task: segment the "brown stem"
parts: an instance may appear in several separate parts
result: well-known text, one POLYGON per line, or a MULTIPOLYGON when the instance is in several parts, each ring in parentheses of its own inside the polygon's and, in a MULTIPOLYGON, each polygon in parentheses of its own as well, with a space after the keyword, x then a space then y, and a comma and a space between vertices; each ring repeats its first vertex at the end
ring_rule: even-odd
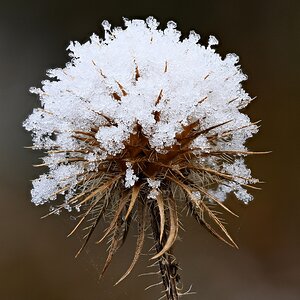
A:
MULTIPOLYGON (((176 259, 172 253, 172 247, 170 250, 160 257, 158 259, 160 271, 165 290, 166 300, 178 300, 179 298, 177 286, 180 281, 180 277, 178 273, 178 265, 176 259)), ((155 206, 155 202, 151 202, 149 205, 151 218, 151 224, 153 236, 155 243, 156 252, 159 253, 163 248, 166 241, 168 232, 168 228, 163 232, 165 232, 161 241, 160 240, 160 220, 158 208, 155 206)))

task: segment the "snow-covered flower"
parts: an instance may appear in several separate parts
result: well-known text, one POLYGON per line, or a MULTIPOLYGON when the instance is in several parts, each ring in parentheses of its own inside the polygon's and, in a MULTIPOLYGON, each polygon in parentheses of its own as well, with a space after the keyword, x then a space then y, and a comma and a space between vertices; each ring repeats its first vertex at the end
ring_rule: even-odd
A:
POLYGON ((75 229, 84 222, 90 222, 86 242, 101 218, 105 216, 110 221, 101 241, 111 234, 109 253, 103 272, 126 237, 132 219, 138 223, 138 234, 136 250, 133 262, 121 280, 129 274, 140 255, 148 222, 150 222, 157 251, 153 258, 159 260, 164 280, 167 297, 179 280, 176 262, 170 260, 170 252, 178 233, 178 207, 187 206, 194 217, 216 237, 234 246, 234 242, 211 207, 217 205, 229 211, 222 203, 230 192, 246 203, 253 199, 245 188, 256 182, 245 165, 244 156, 251 154, 244 145, 245 141, 258 131, 258 127, 241 110, 249 104, 252 99, 243 89, 241 83, 247 78, 240 69, 237 55, 229 54, 223 59, 213 48, 219 42, 211 35, 207 46, 199 44, 200 36, 192 31, 188 37, 183 39, 174 22, 170 21, 164 30, 157 29, 159 24, 154 18, 150 17, 146 20, 125 20, 125 29, 114 28, 106 21, 102 22, 105 32, 104 40, 93 34, 88 42, 82 44, 75 42, 68 47, 72 60, 64 67, 47 71, 49 79, 42 82, 42 88, 32 88, 31 92, 39 95, 42 107, 35 109, 24 123, 25 130, 32 131, 33 148, 48 151, 43 163, 50 171, 33 181, 32 202, 38 205, 50 202, 53 208, 50 213, 56 213, 63 208, 81 210, 81 218, 75 229), (174 265, 172 270, 167 266, 166 261, 174 265))

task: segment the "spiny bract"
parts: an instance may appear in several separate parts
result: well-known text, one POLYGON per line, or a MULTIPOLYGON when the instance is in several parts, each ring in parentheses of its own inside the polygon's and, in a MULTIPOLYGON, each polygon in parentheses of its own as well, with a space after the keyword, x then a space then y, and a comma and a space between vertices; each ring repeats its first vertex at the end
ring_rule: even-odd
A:
POLYGON ((247 78, 241 71, 236 54, 228 54, 224 59, 211 48, 219 43, 215 37, 210 36, 207 48, 199 43, 200 36, 192 31, 188 38, 182 39, 180 31, 176 30, 176 23, 169 21, 165 30, 157 29, 159 24, 154 18, 150 17, 146 20, 125 20, 125 29, 114 28, 106 21, 102 22, 105 32, 105 38, 101 39, 95 34, 83 45, 77 42, 71 43, 68 49, 72 58, 65 68, 49 70, 47 74, 50 79, 42 82, 42 88, 32 88, 31 92, 39 95, 42 107, 35 109, 24 123, 25 129, 33 133, 33 149, 46 149, 47 155, 40 166, 49 166, 49 172, 33 181, 32 200, 36 205, 52 202, 51 213, 58 213, 62 209, 81 211, 80 219, 75 229, 84 222, 88 222, 89 232, 86 237, 86 242, 103 216, 110 222, 100 241, 111 235, 108 258, 103 270, 105 271, 113 255, 125 240, 131 221, 136 221, 138 225, 137 247, 132 264, 121 279, 125 278, 131 271, 141 252, 146 228, 150 222, 156 247, 156 254, 153 258, 158 259, 168 300, 180 293, 176 287, 179 280, 177 266, 171 258, 171 248, 177 237, 179 225, 178 217, 179 207, 186 206, 191 213, 210 233, 231 245, 235 245, 215 211, 215 204, 227 209, 222 203, 230 191, 247 204, 253 197, 244 189, 257 181, 251 177, 250 170, 245 166, 243 157, 254 152, 249 152, 243 143, 257 131, 259 127, 240 111, 249 104, 251 98, 243 89, 240 83, 247 78), (61 204, 54 205, 56 198, 63 200, 61 204))

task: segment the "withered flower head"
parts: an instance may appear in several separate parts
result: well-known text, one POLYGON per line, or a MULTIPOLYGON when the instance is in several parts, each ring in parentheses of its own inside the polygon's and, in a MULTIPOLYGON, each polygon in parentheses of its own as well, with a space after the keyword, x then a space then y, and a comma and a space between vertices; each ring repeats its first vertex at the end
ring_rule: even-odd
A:
POLYGON ((240 111, 252 100, 240 84, 247 78, 241 71, 236 54, 228 54, 224 59, 211 48, 219 42, 211 35, 207 48, 199 43, 200 36, 192 31, 187 39, 183 39, 174 22, 169 22, 164 30, 157 29, 159 23, 150 16, 146 21, 140 20, 125 20, 126 29, 116 28, 112 30, 108 22, 104 20, 105 40, 93 34, 90 41, 82 45, 76 42, 67 47, 73 60, 62 69, 49 70, 47 74, 50 79, 42 82, 43 88, 31 88, 32 92, 38 94, 41 102, 41 108, 36 108, 24 123, 24 127, 33 133, 33 148, 47 150, 47 155, 40 166, 49 166, 49 172, 33 181, 32 200, 36 205, 52 202, 50 214, 59 212, 63 209, 79 211, 79 220, 73 231, 87 223, 89 230, 80 252, 86 244, 100 220, 108 221, 107 227, 98 243, 108 238, 110 242, 107 260, 101 274, 106 270, 114 254, 124 242, 131 224, 137 224, 138 232, 136 248, 132 263, 120 281, 129 274, 140 256, 144 242, 146 229, 151 230, 157 254, 151 257, 158 262, 167 299, 178 299, 181 292, 178 288, 179 277, 177 264, 172 251, 179 229, 179 214, 185 206, 190 214, 213 235, 232 246, 237 246, 226 230, 216 211, 216 207, 229 211, 223 203, 228 193, 233 192, 237 198, 247 203, 252 199, 244 187, 253 188, 252 184, 257 182, 245 165, 243 157, 254 152, 249 152, 243 143, 257 131, 259 127, 240 111))

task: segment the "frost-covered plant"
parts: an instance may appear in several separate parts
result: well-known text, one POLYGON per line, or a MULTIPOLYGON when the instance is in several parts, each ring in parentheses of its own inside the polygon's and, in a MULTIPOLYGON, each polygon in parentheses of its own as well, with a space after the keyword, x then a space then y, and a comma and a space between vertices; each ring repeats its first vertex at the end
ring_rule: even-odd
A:
POLYGON ((51 213, 58 213, 63 209, 80 212, 78 222, 72 233, 83 223, 87 223, 88 233, 80 252, 86 244, 98 223, 103 219, 109 223, 99 242, 109 237, 110 243, 107 260, 101 274, 106 270, 114 254, 123 244, 132 221, 137 222, 137 244, 132 263, 120 280, 124 279, 134 267, 142 250, 146 229, 151 228, 156 251, 152 258, 158 262, 167 299, 178 299, 181 292, 177 287, 179 282, 178 267, 172 251, 179 232, 179 212, 186 206, 191 215, 213 235, 232 246, 237 246, 226 230, 216 211, 216 206, 229 211, 223 203, 228 193, 232 193, 246 204, 253 199, 244 187, 250 188, 258 181, 252 177, 244 162, 244 156, 251 154, 243 144, 259 129, 241 110, 249 104, 251 98, 243 89, 240 83, 247 78, 241 71, 236 54, 228 54, 224 59, 212 48, 219 43, 215 37, 210 36, 207 48, 199 43, 200 36, 192 31, 188 38, 182 39, 175 23, 170 21, 164 30, 157 29, 159 23, 150 16, 146 21, 140 20, 125 20, 125 29, 113 28, 104 20, 105 39, 101 39, 94 34, 86 44, 72 43, 68 48, 72 60, 62 69, 49 70, 47 74, 50 79, 42 82, 42 88, 32 88, 31 92, 39 95, 42 107, 35 109, 24 123, 24 127, 33 134, 33 148, 47 150, 41 166, 48 166, 49 172, 33 181, 32 202, 38 205, 51 202, 51 213))

